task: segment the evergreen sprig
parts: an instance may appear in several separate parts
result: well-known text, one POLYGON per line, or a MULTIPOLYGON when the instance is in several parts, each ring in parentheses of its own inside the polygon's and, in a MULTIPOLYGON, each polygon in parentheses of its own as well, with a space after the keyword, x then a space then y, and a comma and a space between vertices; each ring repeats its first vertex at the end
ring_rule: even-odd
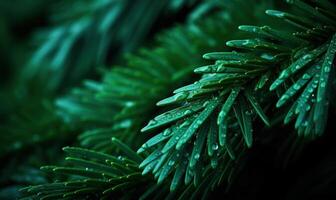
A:
MULTIPOLYGON (((129 199, 136 197, 154 199, 165 198, 195 199, 204 198, 217 187, 230 184, 244 164, 244 160, 248 155, 248 151, 260 137, 266 137, 252 128, 261 120, 266 128, 280 126, 296 119, 294 124, 298 137, 308 141, 323 134, 326 126, 329 104, 334 101, 333 90, 335 86, 334 61, 336 52, 335 19, 336 5, 329 0, 311 1, 289 0, 290 7, 287 12, 267 9, 266 14, 281 19, 281 25, 267 26, 240 25, 239 29, 253 36, 249 39, 229 40, 226 44, 227 52, 216 52, 203 54, 205 59, 214 61, 214 64, 198 67, 208 62, 191 59, 202 51, 205 45, 213 50, 227 34, 225 30, 220 34, 219 19, 230 19, 231 15, 218 15, 197 25, 192 24, 185 29, 174 29, 171 33, 178 33, 175 37, 165 36, 160 47, 140 52, 139 56, 130 56, 127 67, 116 67, 106 72, 103 83, 87 82, 87 88, 75 91, 70 97, 58 101, 58 105, 71 114, 62 115, 71 122, 79 122, 86 132, 80 136, 82 145, 96 150, 71 147, 63 149, 72 155, 66 159, 75 165, 68 167, 44 167, 46 169, 68 175, 60 182, 28 187, 21 190, 29 198, 58 199, 62 198, 83 199, 100 199, 117 197, 129 199), (143 138, 136 134, 144 122, 156 112, 153 103, 176 87, 191 80, 190 70, 202 75, 198 81, 175 90, 174 95, 159 101, 157 105, 166 107, 140 131, 145 132, 159 132, 142 145, 136 153, 132 150, 143 138), (113 153, 120 152, 126 155, 126 159, 119 159, 115 156, 97 151, 113 153), (112 151, 112 144, 116 145, 120 151, 112 151), (216 38, 215 42, 208 38, 216 38)), ((246 12, 251 8, 242 0, 241 14, 246 12)))
MULTIPOLYGON (((212 49, 220 49, 223 44, 222 38, 228 36, 233 28, 237 26, 244 17, 239 13, 232 12, 237 5, 243 5, 246 14, 251 15, 250 20, 255 20, 254 13, 251 13, 250 7, 244 4, 243 1, 235 1, 234 3, 222 6, 222 2, 208 6, 203 5, 198 9, 203 11, 192 15, 192 19, 186 27, 179 27, 166 32, 159 37, 158 48, 148 49, 144 49, 136 56, 128 56, 126 60, 130 61, 126 67, 114 67, 112 70, 105 72, 104 81, 101 83, 90 81, 85 82, 85 88, 75 89, 72 94, 67 97, 58 100, 57 104, 61 108, 60 112, 65 120, 71 124, 90 129, 80 136, 82 146, 90 147, 97 150, 104 151, 111 150, 112 147, 110 137, 115 136, 130 144, 137 147, 142 140, 143 136, 137 134, 144 122, 152 116, 148 111, 155 112, 155 102, 159 100, 163 94, 162 90, 167 94, 174 88, 187 80, 190 82, 190 75, 195 65, 201 65, 206 63, 198 56, 212 49), (202 19, 196 15, 205 15, 204 9, 211 11, 211 7, 222 7, 217 11, 208 19, 202 19), (134 114, 134 106, 129 107, 131 100, 137 108, 143 107, 145 109, 140 109, 141 113, 134 114), (137 95, 140 89, 145 93, 151 92, 147 98, 137 95), (162 79, 162 73, 166 74, 169 73, 173 76, 166 76, 166 79, 162 79), (134 120, 134 124, 124 123, 134 120), (215 27, 223 27, 220 31, 215 27), (132 85, 131 86, 134 80, 138 80, 132 85), (146 117, 139 118, 139 115, 146 117), (157 59, 161 57, 161 61, 157 59), (112 118, 109 116, 117 116, 112 118)), ((186 198, 201 193, 205 196, 210 191, 203 180, 203 184, 197 185, 196 188, 192 185, 186 187, 180 187, 177 193, 171 195, 182 194, 181 198, 186 198)), ((38 187, 38 190, 26 190, 27 193, 34 194, 41 192, 46 195, 52 195, 53 191, 44 191, 43 187, 38 187)), ((175 191, 177 186, 181 186, 177 176, 170 186, 171 191, 175 191)), ((210 173, 207 179, 211 178, 210 173)), ((92 194, 96 192, 91 190, 92 194)), ((153 180, 152 184, 156 185, 153 180)), ((85 189, 84 185, 81 189, 85 189)))
MULTIPOLYGON (((104 72, 104 77, 102 82, 90 81, 86 81, 83 88, 76 89, 69 95, 63 98, 57 99, 57 104, 61 111, 63 118, 70 123, 80 123, 79 127, 84 127, 88 130, 79 136, 82 145, 91 148, 98 150, 107 151, 111 149, 110 140, 111 136, 116 136, 131 146, 138 147, 143 141, 143 137, 138 133, 145 122, 152 117, 156 110, 155 103, 163 96, 168 96, 172 90, 186 82, 190 82, 195 79, 191 74, 195 65, 202 65, 207 63, 198 56, 212 49, 220 49, 223 44, 222 37, 228 37, 229 33, 239 22, 240 13, 234 13, 224 5, 218 3, 209 5, 206 1, 207 11, 202 13, 203 16, 211 15, 203 21, 194 14, 188 24, 183 27, 178 27, 160 34, 155 48, 143 48, 135 55, 129 55, 125 57, 127 62, 125 66, 117 66, 108 71, 104 72), (211 8, 215 6, 220 9, 210 15, 211 8), (224 28, 218 29, 214 27, 222 27, 224 28), (232 19, 236 19, 233 24, 232 19)), ((238 1, 233 5, 242 5, 242 2, 238 1)), ((202 3, 199 9, 204 9, 202 3)))
POLYGON ((128 157, 120 156, 116 157, 111 155, 76 147, 66 147, 62 149, 67 153, 66 161, 72 165, 63 167, 53 166, 47 166, 40 168, 47 172, 70 176, 68 180, 64 181, 60 181, 53 183, 27 187, 21 190, 24 195, 28 194, 27 199, 98 199, 108 199, 116 195, 123 195, 123 199, 132 199, 132 195, 139 192, 140 188, 144 192, 144 186, 149 187, 148 182, 149 177, 143 177, 138 167, 139 161, 143 159, 117 139, 113 139, 114 144, 118 146, 128 157))
POLYGON ((154 118, 141 130, 144 132, 165 127, 166 129, 152 138, 139 149, 139 153, 148 150, 154 153, 147 157, 141 166, 152 169, 159 182, 167 178, 170 173, 183 174, 187 185, 193 177, 195 183, 211 168, 215 171, 222 171, 219 166, 227 166, 236 158, 235 154, 243 154, 245 147, 250 148, 258 133, 253 133, 252 126, 257 116, 268 125, 272 125, 264 111, 270 110, 277 94, 282 94, 276 105, 278 108, 286 103, 293 105, 287 107, 284 119, 285 124, 296 117, 295 127, 298 131, 298 135, 313 138, 322 134, 325 128, 329 102, 333 100, 332 90, 335 77, 333 73, 333 66, 335 54, 335 16, 330 14, 335 12, 335 6, 326 1, 309 2, 299 1, 287 1, 295 7, 292 14, 274 10, 267 10, 266 14, 283 20, 294 26, 294 30, 289 29, 288 31, 275 29, 268 26, 240 26, 239 29, 254 34, 256 38, 229 41, 225 44, 234 50, 230 52, 217 52, 205 54, 204 58, 217 61, 212 65, 197 68, 194 72, 203 74, 202 78, 193 84, 185 86, 174 91, 174 95, 158 102, 159 106, 175 104, 177 107, 154 118))

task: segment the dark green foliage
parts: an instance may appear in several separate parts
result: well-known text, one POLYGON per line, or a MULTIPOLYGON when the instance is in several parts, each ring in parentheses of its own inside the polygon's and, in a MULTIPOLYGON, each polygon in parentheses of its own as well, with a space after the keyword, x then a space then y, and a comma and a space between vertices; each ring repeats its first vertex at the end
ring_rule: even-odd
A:
MULTIPOLYGON (((155 104, 163 96, 167 96, 173 89, 187 81, 194 79, 191 75, 193 69, 195 65, 201 65, 205 63, 199 55, 208 51, 208 49, 219 49, 223 43, 222 38, 229 35, 229 30, 237 25, 228 21, 226 16, 220 12, 216 12, 211 14, 207 13, 202 15, 210 15, 206 20, 195 19, 191 20, 185 27, 178 27, 163 33, 159 35, 156 48, 141 49, 136 55, 130 55, 126 56, 126 66, 117 66, 109 70, 104 72, 103 82, 101 83, 90 81, 86 81, 83 88, 74 90, 71 95, 58 99, 57 104, 62 112, 63 118, 71 123, 79 123, 86 126, 88 130, 79 136, 82 145, 88 147, 99 150, 108 151, 111 147, 109 138, 116 136, 132 146, 137 147, 143 142, 143 138, 138 133, 145 122, 151 118, 156 109, 155 104), (227 27, 219 30, 213 27, 227 27)), ((231 16, 235 18, 241 14, 230 13, 231 16)), ((225 9, 219 4, 213 4, 218 6, 222 12, 225 9)))
MULTIPOLYGON (((279 107, 286 103, 291 104, 284 119, 287 124, 292 118, 296 118, 295 126, 299 136, 313 138, 322 134, 325 128, 329 102, 332 101, 331 89, 334 79, 332 64, 335 56, 335 29, 334 22, 335 18, 319 11, 324 10, 328 13, 333 13, 333 9, 321 3, 305 3, 301 1, 289 1, 304 13, 299 16, 275 10, 267 10, 265 14, 283 19, 297 27, 292 31, 285 32, 265 26, 240 26, 239 29, 256 35, 257 38, 227 41, 226 46, 233 47, 234 51, 205 54, 204 58, 216 60, 215 64, 197 68, 194 72, 203 74, 202 78, 194 83, 176 90, 174 96, 161 100, 157 105, 177 104, 181 106, 156 117, 142 130, 147 131, 155 128, 166 127, 165 132, 172 131, 167 142, 156 146, 153 153, 160 149, 162 154, 150 163, 158 162, 157 167, 163 158, 166 163, 172 162, 177 168, 171 167, 170 170, 180 170, 185 172, 185 184, 189 183, 190 177, 197 177, 205 174, 209 167, 216 169, 218 161, 223 165, 228 165, 230 160, 235 158, 235 154, 244 152, 243 146, 252 147, 253 139, 259 135, 253 134, 252 125, 257 115, 269 126, 269 121, 264 112, 274 98, 276 94, 266 91, 277 89, 278 93, 285 91, 281 96, 276 106, 279 107), (300 90, 304 91, 297 101, 294 101, 294 97, 300 90), (190 162, 182 169, 176 166, 186 161, 190 162), (239 146, 233 145, 235 140, 240 140, 244 140, 245 145, 238 142, 239 146), (176 160, 174 156, 177 153, 187 155, 176 160), (278 78, 274 79, 280 69, 281 73, 278 78), (212 121, 217 121, 217 125, 213 125, 212 121), (206 137, 204 132, 209 132, 206 137), (286 86, 281 90, 282 85, 286 86)), ((166 177, 159 175, 159 181, 166 177)), ((142 148, 146 148, 146 142, 142 148)), ((157 177, 157 172, 153 171, 157 177)))
MULTIPOLYGON (((20 190, 23 199, 210 199, 219 194, 228 199, 259 199, 265 197, 266 189, 279 198, 295 199, 309 196, 304 191, 319 198, 335 184, 332 140, 327 132, 334 132, 334 127, 330 123, 334 114, 336 35, 336 4, 327 0, 288 0, 286 6, 278 1, 247 0, 161 1, 96 1, 69 3, 55 20, 59 26, 46 33, 49 38, 40 48, 22 74, 19 86, 14 86, 13 96, 26 88, 37 95, 35 100, 27 95, 17 105, 24 105, 0 126, 8 135, 2 137, 1 156, 20 155, 20 151, 32 146, 41 147, 51 141, 55 144, 70 144, 77 147, 62 148, 67 156, 64 163, 59 160, 60 153, 55 154, 55 165, 48 165, 40 168, 48 175, 40 175, 20 190), (165 19, 181 10, 186 11, 184 24, 168 29, 157 35, 156 41, 132 54, 125 54, 124 59, 120 60, 118 54, 134 49, 153 29, 158 19, 165 19), (101 68, 102 79, 84 80, 82 86, 72 89, 75 82, 84 79, 93 66, 110 64, 109 58, 120 64, 109 69, 101 68), (317 184, 309 184, 309 169, 324 178, 314 178, 317 184), (46 75, 56 68, 55 77, 49 80, 46 75), (48 84, 44 90, 37 90, 45 80, 48 84), (315 146, 320 147, 321 156, 310 156, 317 153, 315 146), (22 101, 35 101, 26 106, 22 101), (303 164, 293 167, 292 162, 303 164), (41 62, 47 65, 43 70, 41 62)), ((5 102, 10 102, 14 97, 10 96, 5 102)), ((3 180, 12 180, 10 175, 3 180)))
MULTIPOLYGON (((1 186, 18 187, 14 184, 26 184, 30 182, 13 178, 15 171, 12 167, 32 168, 51 162, 47 157, 34 152, 39 152, 44 148, 42 144, 49 143, 61 144, 63 145, 73 143, 77 135, 84 128, 79 126, 73 126, 66 123, 59 116, 59 111, 54 104, 54 99, 73 87, 75 83, 88 75, 88 69, 109 63, 100 61, 100 65, 89 62, 96 60, 95 56, 88 55, 83 59, 76 56, 78 52, 87 55, 91 48, 78 48, 78 46, 96 46, 95 38, 91 38, 92 35, 100 35, 95 27, 101 17, 107 15, 114 4, 126 4, 136 10, 139 5, 144 6, 141 1, 131 6, 131 1, 95 1, 77 2, 79 7, 74 8, 76 3, 72 1, 66 2, 56 5, 46 1, 42 2, 27 0, 20 2, 20 7, 16 1, 0 3, 1 14, 0 25, 1 39, 0 44, 4 53, 5 60, 1 59, 1 72, 0 111, 0 120, 1 140, 0 145, 2 166, 1 174, 11 171, 1 181, 1 186), (32 58, 27 43, 33 29, 45 25, 31 20, 38 17, 43 17, 47 12, 49 17, 54 18, 51 22, 46 20, 49 26, 42 36, 51 37, 55 31, 63 30, 64 35, 52 46, 42 42, 44 47, 36 51, 32 58), (77 37, 67 37, 69 28, 78 25, 85 18, 92 22, 89 29, 83 29, 77 37), (69 40, 76 40, 69 52, 57 49, 69 45, 69 40), (57 13, 65 14, 65 10, 68 14, 63 19, 56 17, 57 13), (52 48, 53 50, 47 51, 47 55, 41 57, 41 53, 45 54, 42 49, 46 50, 52 48), (60 65, 50 65, 54 61, 60 65), (76 12, 84 9, 85 7, 86 12, 76 12), (25 151, 28 155, 20 156, 25 151), (58 27, 52 28, 51 23, 58 27), (14 161, 7 165, 8 160, 14 161), (31 63, 34 59, 38 63, 31 63), (104 2, 110 6, 103 5, 104 2), (26 38, 21 38, 23 34, 26 38), (83 37, 87 38, 84 42, 83 37), (32 23, 27 25, 24 23, 32 23), (33 26, 28 28, 25 26, 33 26), (62 54, 64 56, 56 56, 62 54)), ((181 9, 192 9, 198 1, 170 1, 161 3, 169 5, 170 9, 166 12, 149 19, 149 25, 144 27, 144 32, 138 29, 140 36, 132 42, 128 40, 124 50, 130 50, 139 44, 148 36, 153 23, 159 19, 164 19, 173 13, 179 13, 181 9)), ((152 14, 148 11, 139 11, 138 15, 144 12, 151 15, 161 10, 153 4, 152 14)), ((54 162, 63 156, 53 147, 51 151, 55 151, 54 162)), ((136 13, 128 13, 131 9, 127 9, 122 13, 123 17, 136 13)), ((114 48, 124 47, 124 45, 113 41, 114 48)), ((133 33, 132 29, 137 27, 128 27, 123 23, 128 32, 133 33)), ((108 47, 101 53, 108 54, 108 47)), ((38 31, 34 37, 42 33, 38 31)), ((112 44, 112 41, 105 44, 112 44)), ((2 194, 0 190, 0 198, 2 194)))
MULTIPOLYGON (((66 147, 62 149, 69 155, 65 160, 73 165, 62 167, 52 166, 47 166, 40 168, 45 171, 59 174, 70 175, 70 177, 65 181, 28 187, 22 190, 22 194, 36 194, 27 198, 38 199, 94 199, 98 198, 103 199, 108 199, 114 197, 120 193, 124 195, 124 199, 132 199, 132 195, 138 192, 139 187, 142 187, 147 184, 150 177, 142 177, 138 167, 139 157, 133 152, 126 147, 126 155, 131 154, 136 158, 133 160, 121 156, 117 157, 102 153, 80 148, 72 147, 66 147), (133 192, 129 190, 133 188, 133 192)), ((124 144, 117 142, 117 145, 125 151, 124 144)))
POLYGON ((38 49, 34 54, 30 62, 30 72, 39 70, 39 66, 44 65, 49 68, 49 72, 57 75, 53 79, 49 80, 56 88, 65 82, 76 83, 92 71, 92 67, 100 67, 110 62, 111 58, 123 52, 127 52, 133 50, 149 33, 152 29, 154 23, 159 19, 164 19, 164 15, 175 14, 181 9, 185 7, 191 7, 196 4, 197 0, 175 1, 127 0, 120 1, 112 0, 101 0, 95 1, 88 0, 84 1, 72 1, 68 3, 59 3, 54 6, 55 14, 50 20, 54 27, 46 29, 44 33, 36 36, 36 41, 40 44, 38 49))

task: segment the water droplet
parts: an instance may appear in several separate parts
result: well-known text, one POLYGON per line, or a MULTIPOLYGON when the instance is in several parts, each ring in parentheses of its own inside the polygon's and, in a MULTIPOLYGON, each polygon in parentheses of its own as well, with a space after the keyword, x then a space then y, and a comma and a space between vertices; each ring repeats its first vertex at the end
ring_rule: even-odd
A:
POLYGON ((183 92, 179 93, 174 95, 174 100, 177 100, 175 101, 180 100, 186 99, 185 98, 189 95, 187 93, 183 92))
POLYGON ((308 105, 306 107, 306 111, 309 111, 311 107, 312 106, 308 105))
POLYGON ((271 60, 274 59, 274 56, 270 54, 264 53, 261 55, 261 58, 263 58, 267 60, 271 60))
POLYGON ((205 101, 203 104, 203 107, 206 107, 209 103, 209 101, 205 101))
POLYGON ((213 150, 218 150, 218 144, 213 144, 212 147, 213 150))
POLYGON ((184 115, 187 115, 192 113, 192 111, 190 110, 186 110, 184 113, 184 115))
POLYGON ((293 87, 295 90, 299 90, 300 89, 300 85, 298 84, 294 84, 293 87))
POLYGON ((194 155, 194 159, 197 160, 200 158, 200 154, 198 153, 194 155))
POLYGON ((132 124, 132 120, 131 120, 127 119, 129 120, 124 120, 119 123, 118 125, 122 128, 127 128, 131 126, 132 124))
POLYGON ((125 104, 126 107, 131 107, 135 105, 136 104, 132 101, 129 101, 125 102, 125 104))
POLYGON ((326 82, 321 82, 320 84, 321 88, 327 87, 326 86, 326 82))
POLYGON ((155 120, 150 120, 149 124, 147 125, 151 126, 152 125, 156 125, 158 122, 155 120))
POLYGON ((164 129, 163 136, 167 136, 171 134, 171 132, 172 132, 170 128, 169 128, 165 130, 164 129))
POLYGON ((302 78, 305 79, 309 79, 311 76, 309 74, 305 73, 302 78))
POLYGON ((169 166, 173 166, 175 163, 176 162, 172 160, 171 159, 168 163, 169 166))
POLYGON ((311 54, 307 54, 303 56, 302 59, 303 59, 307 60, 312 58, 313 56, 311 54))

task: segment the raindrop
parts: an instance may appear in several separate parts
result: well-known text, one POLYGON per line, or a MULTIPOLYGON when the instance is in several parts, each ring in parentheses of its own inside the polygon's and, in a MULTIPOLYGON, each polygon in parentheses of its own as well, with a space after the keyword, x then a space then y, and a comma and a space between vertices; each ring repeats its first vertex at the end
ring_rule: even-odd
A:
POLYGON ((132 101, 129 101, 125 102, 125 104, 126 107, 131 107, 135 105, 136 104, 132 101))
POLYGON ((300 89, 300 85, 298 84, 294 84, 293 87, 295 90, 299 90, 300 89))
POLYGON ((158 122, 155 120, 151 120, 148 125, 149 126, 156 125, 158 122))
POLYGON ((200 154, 198 153, 194 155, 194 159, 198 160, 200 158, 200 154))
POLYGON ((176 162, 172 160, 171 159, 168 163, 169 166, 173 166, 175 163, 176 162))
POLYGON ((182 100, 186 98, 188 96, 187 93, 183 92, 181 93, 177 93, 179 94, 174 95, 174 99, 177 100, 182 100))
POLYGON ((163 133, 163 136, 167 136, 172 132, 170 128, 166 129, 163 133))
POLYGON ((203 107, 206 107, 209 103, 209 101, 205 101, 203 104, 203 107))
POLYGON ((184 115, 187 115, 192 113, 192 111, 190 110, 186 110, 184 113, 184 115))
POLYGON ((324 70, 324 72, 330 72, 330 67, 325 67, 324 70))
POLYGON ((244 45, 248 45, 249 43, 249 41, 247 40, 243 40, 245 41, 241 44, 244 45))
POLYGON ((312 106, 308 105, 306 107, 306 111, 309 111, 311 107, 312 106))
POLYGON ((306 73, 305 73, 302 78, 305 79, 309 79, 310 77, 310 75, 306 73))
POLYGON ((311 54, 307 54, 303 56, 302 59, 307 60, 312 58, 313 56, 311 54))

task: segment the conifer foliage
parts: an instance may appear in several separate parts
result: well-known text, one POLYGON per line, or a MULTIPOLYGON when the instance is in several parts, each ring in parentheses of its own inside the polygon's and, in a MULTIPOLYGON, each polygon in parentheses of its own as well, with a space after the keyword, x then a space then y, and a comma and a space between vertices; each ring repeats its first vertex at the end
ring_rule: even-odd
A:
POLYGON ((257 117, 268 126, 272 125, 265 113, 267 105, 272 106, 270 99, 276 99, 276 94, 280 95, 275 107, 287 105, 286 114, 283 120, 285 124, 294 119, 298 135, 309 138, 314 138, 324 133, 329 104, 332 99, 333 68, 332 68, 335 55, 335 20, 320 12, 332 13, 328 2, 307 3, 300 1, 289 1, 298 11, 303 12, 300 16, 277 10, 266 10, 267 15, 282 19, 294 26, 295 30, 286 32, 267 26, 240 25, 239 30, 250 32, 255 36, 251 39, 233 40, 227 41, 226 46, 233 47, 234 51, 209 53, 202 56, 206 59, 216 60, 214 64, 197 68, 193 72, 203 74, 202 78, 194 83, 175 90, 173 96, 160 101, 156 105, 164 105, 177 104, 181 106, 160 115, 151 120, 142 130, 144 132, 174 123, 176 124, 169 127, 143 145, 139 152, 153 146, 157 146, 152 153, 144 162, 151 160, 146 166, 159 166, 163 170, 159 172, 159 182, 175 169, 176 173, 185 173, 185 182, 188 183, 192 177, 196 178, 207 171, 210 166, 217 171, 217 165, 226 166, 244 151, 244 147, 251 148, 254 138, 258 137, 258 133, 253 131, 253 124, 257 117), (180 166, 186 162, 185 166, 173 168, 175 165, 180 166), (179 153, 185 155, 179 157, 179 153))
MULTIPOLYGON (((170 7, 176 10, 188 8, 187 20, 182 24, 159 33, 155 42, 148 47, 142 48, 135 53, 125 55, 123 63, 110 69, 101 70, 102 80, 84 80, 82 86, 76 87, 66 94, 53 96, 54 105, 52 113, 59 123, 66 127, 70 137, 77 137, 78 142, 73 142, 72 147, 64 147, 65 161, 41 167, 41 171, 46 171, 52 180, 41 184, 33 184, 20 189, 21 199, 206 199, 219 193, 235 200, 233 193, 243 182, 252 158, 264 156, 257 148, 272 146, 283 151, 287 159, 276 154, 267 156, 280 158, 285 169, 294 159, 299 159, 304 148, 332 132, 333 128, 329 118, 334 116, 335 87, 336 25, 336 3, 326 0, 289 0, 285 2, 256 0, 205 0, 201 1, 163 1, 159 8, 170 7), (285 147, 279 143, 288 143, 285 147)), ((87 23, 91 26, 106 30, 96 49, 101 49, 89 59, 95 59, 107 52, 106 48, 115 43, 110 33, 121 37, 123 32, 110 27, 129 27, 129 33, 134 31, 133 15, 124 17, 124 9, 130 5, 111 0, 95 4, 94 15, 87 23), (116 11, 103 13, 107 4, 116 11)), ((152 12, 145 15, 147 22, 134 36, 128 45, 126 39, 121 48, 133 49, 155 21, 147 19, 159 15, 152 4, 152 12)), ((327 169, 331 176, 326 179, 327 184, 311 185, 315 192, 336 185, 336 167, 327 169)), ((83 63, 78 60, 71 60, 71 50, 63 51, 68 42, 62 41, 63 48, 58 49, 69 61, 83 63)), ((38 61, 51 58, 38 58, 39 50, 34 57, 38 61)), ((79 32, 90 35, 91 28, 79 32)), ((308 187, 298 181, 297 187, 308 187)), ((291 190, 296 192, 296 188, 288 188, 288 196, 291 190)), ((158 1, 143 1, 143 7, 146 3, 158 1)), ((249 180, 258 185, 258 180, 249 180)), ((260 183, 260 187, 265 187, 265 183, 260 183)), ((297 192, 295 198, 301 197, 297 192)))

